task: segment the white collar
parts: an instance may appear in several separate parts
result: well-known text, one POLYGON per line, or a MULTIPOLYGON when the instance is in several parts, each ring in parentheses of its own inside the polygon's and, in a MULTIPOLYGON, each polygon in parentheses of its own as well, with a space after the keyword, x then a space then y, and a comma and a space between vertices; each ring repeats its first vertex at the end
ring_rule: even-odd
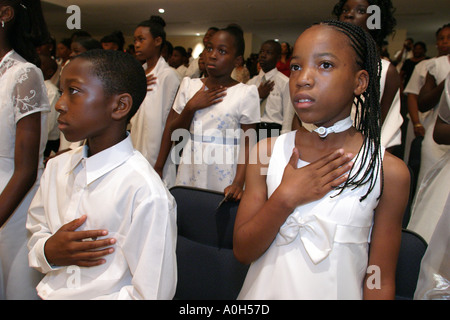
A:
POLYGON ((102 151, 88 158, 88 146, 85 145, 77 149, 72 157, 69 170, 72 171, 82 162, 86 169, 86 181, 87 185, 91 183, 114 169, 123 163, 134 154, 134 150, 130 135, 127 133, 127 138, 109 148, 102 151))
POLYGON ((272 78, 276 75, 277 71, 278 71, 277 68, 273 68, 273 69, 266 73, 265 73, 261 68, 260 73, 260 75, 259 73, 261 80, 264 75, 267 81, 268 80, 272 78))
POLYGON ((335 123, 333 126, 327 128, 322 126, 320 127, 314 126, 316 125, 305 126, 306 129, 311 132, 316 132, 319 136, 320 138, 325 139, 329 133, 337 133, 345 131, 349 129, 353 124, 353 122, 351 116, 348 116, 348 117, 335 123))

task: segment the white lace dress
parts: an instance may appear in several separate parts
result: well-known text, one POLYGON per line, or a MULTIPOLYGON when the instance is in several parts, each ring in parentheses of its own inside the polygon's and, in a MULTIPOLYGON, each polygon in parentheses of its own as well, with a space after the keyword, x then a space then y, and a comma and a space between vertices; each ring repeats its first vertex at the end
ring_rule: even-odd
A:
POLYGON ((13 50, 4 56, 0 63, 0 117, 1 121, 0 130, 0 192, 2 192, 12 176, 14 169, 14 155, 16 131, 16 125, 20 119, 37 112, 41 112, 41 136, 38 178, 34 186, 29 192, 15 212, 0 230, 0 267, 1 271, 0 284, 0 298, 15 299, 27 299, 36 297, 35 286, 37 279, 32 277, 40 274, 28 267, 27 250, 26 246, 27 236, 25 225, 28 208, 36 190, 43 170, 43 154, 47 140, 47 113, 50 112, 46 88, 41 70, 26 61, 13 50))
MULTIPOLYGON (((370 233, 373 222, 373 217, 380 193, 380 175, 373 190, 364 201, 360 201, 361 196, 366 194, 368 185, 352 190, 347 188, 338 197, 330 197, 338 192, 332 191, 321 199, 296 208, 286 220, 273 242, 263 255, 251 265, 238 298, 243 300, 312 299, 362 299, 363 280, 368 266, 368 252, 370 233)), ((266 180, 269 198, 279 185, 295 144, 295 131, 277 137, 270 161, 266 180)), ((299 159, 298 167, 307 166, 307 162, 299 159)), ((359 157, 355 162, 355 168, 361 163, 359 157)), ((381 153, 384 157, 384 147, 381 153)))

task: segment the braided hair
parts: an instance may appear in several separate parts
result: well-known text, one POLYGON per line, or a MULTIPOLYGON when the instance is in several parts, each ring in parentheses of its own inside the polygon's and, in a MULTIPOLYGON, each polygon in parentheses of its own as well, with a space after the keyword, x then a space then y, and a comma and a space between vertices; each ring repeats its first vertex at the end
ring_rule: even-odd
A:
POLYGON ((381 193, 383 189, 383 176, 381 146, 380 95, 380 83, 381 61, 377 52, 377 46, 372 36, 360 27, 349 23, 334 20, 332 21, 325 21, 320 24, 331 27, 347 36, 356 54, 356 63, 362 69, 367 71, 369 75, 369 83, 365 92, 355 98, 354 102, 356 106, 356 116, 355 121, 357 130, 363 134, 365 138, 361 152, 356 156, 361 158, 361 164, 355 173, 350 175, 346 182, 340 189, 339 194, 347 187, 352 187, 352 190, 362 185, 369 184, 368 192, 359 200, 363 201, 375 187, 378 174, 381 169, 382 188, 381 193), (359 175, 366 168, 361 177, 359 179, 359 175))

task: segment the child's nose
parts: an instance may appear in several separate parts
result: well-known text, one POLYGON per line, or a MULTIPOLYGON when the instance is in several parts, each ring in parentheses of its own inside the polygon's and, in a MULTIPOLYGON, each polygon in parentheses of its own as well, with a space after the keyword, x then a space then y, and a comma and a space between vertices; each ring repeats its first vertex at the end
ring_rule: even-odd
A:
POLYGON ((311 72, 309 68, 304 68, 299 72, 298 73, 296 81, 298 87, 311 87, 314 83, 313 77, 311 72))
POLYGON ((55 109, 58 113, 62 113, 66 111, 67 109, 65 105, 64 99, 62 95, 61 95, 59 99, 57 101, 55 105, 55 109))

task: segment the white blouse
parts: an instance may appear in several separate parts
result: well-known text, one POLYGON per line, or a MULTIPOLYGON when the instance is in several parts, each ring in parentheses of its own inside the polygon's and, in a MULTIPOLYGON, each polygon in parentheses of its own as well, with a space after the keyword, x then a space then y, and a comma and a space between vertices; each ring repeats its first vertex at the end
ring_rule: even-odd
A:
MULTIPOLYGON (((240 139, 241 135, 240 124, 252 124, 260 122, 259 96, 256 86, 239 83, 227 89, 227 94, 221 102, 195 112, 189 131, 183 130, 175 130, 174 135, 181 131, 187 136, 173 151, 183 148, 181 161, 177 171, 176 185, 193 186, 221 192, 233 182, 236 172, 239 156, 240 139)), ((180 115, 187 103, 204 85, 200 78, 192 79, 185 77, 181 83, 179 92, 174 103, 173 109, 180 115)), ((174 158, 174 152, 170 157, 174 158)), ((256 140, 256 131, 254 135, 256 140)))

